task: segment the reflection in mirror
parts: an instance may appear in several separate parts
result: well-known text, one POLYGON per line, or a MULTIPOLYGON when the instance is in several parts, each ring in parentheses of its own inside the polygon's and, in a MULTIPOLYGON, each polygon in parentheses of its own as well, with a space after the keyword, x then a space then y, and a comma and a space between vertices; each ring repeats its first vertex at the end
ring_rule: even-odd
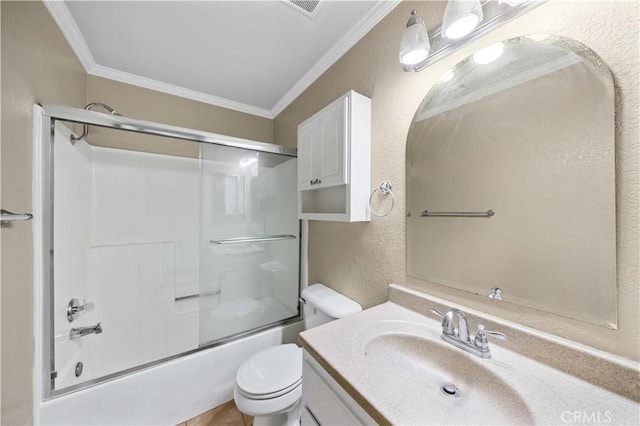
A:
POLYGON ((492 287, 502 288, 504 301, 534 308, 611 328, 616 328, 615 191, 614 172, 614 93, 612 76, 595 52, 575 41, 555 36, 528 36, 508 40, 484 48, 456 65, 430 91, 416 112, 407 140, 407 267, 409 276, 487 296, 492 287), (492 215, 421 216, 425 212, 496 212, 492 215))

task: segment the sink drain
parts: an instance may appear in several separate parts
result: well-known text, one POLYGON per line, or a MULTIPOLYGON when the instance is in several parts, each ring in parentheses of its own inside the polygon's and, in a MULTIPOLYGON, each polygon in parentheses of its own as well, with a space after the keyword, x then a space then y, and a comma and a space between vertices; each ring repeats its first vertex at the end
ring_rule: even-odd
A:
POLYGON ((459 391, 456 386, 450 383, 448 383, 441 386, 441 389, 444 394, 448 396, 457 396, 459 395, 459 391))

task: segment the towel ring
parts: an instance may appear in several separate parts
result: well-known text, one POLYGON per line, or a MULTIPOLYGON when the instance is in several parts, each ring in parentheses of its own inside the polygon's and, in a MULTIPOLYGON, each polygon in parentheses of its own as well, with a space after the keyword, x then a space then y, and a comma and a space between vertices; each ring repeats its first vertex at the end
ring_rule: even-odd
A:
POLYGON ((371 192, 369 199, 369 209, 375 216, 380 217, 384 217, 388 215, 393 210, 395 203, 395 199, 392 190, 392 185, 390 181, 383 181, 380 185, 371 192), (374 211, 371 205, 372 197, 378 190, 381 194, 386 196, 391 195, 391 205, 387 212, 380 214, 374 211))

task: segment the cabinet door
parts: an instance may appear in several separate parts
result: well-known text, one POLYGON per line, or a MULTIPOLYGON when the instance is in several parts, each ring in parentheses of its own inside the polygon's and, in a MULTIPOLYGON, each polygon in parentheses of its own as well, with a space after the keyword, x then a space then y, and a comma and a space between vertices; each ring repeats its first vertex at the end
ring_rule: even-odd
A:
POLYGON ((303 390, 303 409, 309 411, 311 420, 321 426, 351 426, 362 425, 363 423, 349 408, 347 404, 330 386, 318 373, 318 372, 306 362, 303 365, 303 378, 302 382, 303 390))
POLYGON ((299 126, 298 131, 298 189, 301 190, 311 189, 313 187, 311 183, 314 179, 318 178, 319 172, 319 161, 317 149, 318 137, 318 122, 317 118, 312 118, 299 126))
POLYGON ((348 182, 348 174, 346 168, 348 163, 347 140, 347 128, 349 124, 346 116, 348 111, 348 107, 349 97, 344 97, 330 105, 319 114, 318 119, 318 141, 319 167, 319 176, 320 182, 313 187, 324 187, 344 184, 348 182))

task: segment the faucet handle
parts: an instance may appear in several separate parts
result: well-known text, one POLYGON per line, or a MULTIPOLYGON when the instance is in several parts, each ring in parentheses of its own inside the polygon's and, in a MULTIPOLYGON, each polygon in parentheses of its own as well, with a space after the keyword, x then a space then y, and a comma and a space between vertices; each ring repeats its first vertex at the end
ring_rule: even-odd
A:
POLYGON ((69 302, 67 306, 66 313, 67 319, 70 323, 73 321, 79 316, 80 312, 84 311, 88 312, 94 309, 94 302, 86 302, 83 298, 83 304, 80 304, 79 300, 73 297, 69 302))
POLYGON ((474 340, 474 346, 482 350, 488 350, 488 336, 496 337, 501 340, 507 340, 506 335, 500 332, 493 331, 489 330, 486 330, 484 324, 477 324, 477 333, 474 340))

